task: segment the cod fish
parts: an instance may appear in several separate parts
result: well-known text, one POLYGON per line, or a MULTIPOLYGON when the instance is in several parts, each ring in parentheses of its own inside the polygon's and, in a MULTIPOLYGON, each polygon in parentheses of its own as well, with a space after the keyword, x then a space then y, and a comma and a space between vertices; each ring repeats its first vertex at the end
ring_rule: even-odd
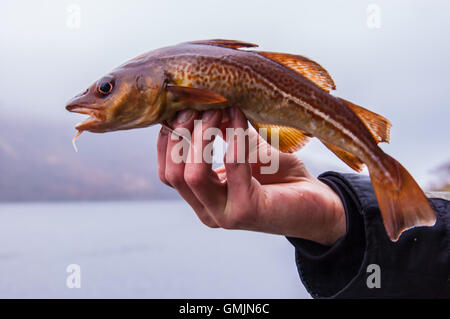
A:
POLYGON ((404 230, 417 226, 433 226, 437 220, 435 214, 422 190, 403 166, 376 145, 381 142, 389 142, 390 123, 386 118, 329 93, 335 88, 334 82, 327 71, 317 63, 303 56, 290 54, 250 50, 255 44, 231 40, 214 39, 210 40, 188 42, 151 51, 126 62, 103 77, 69 102, 65 109, 74 112, 86 114, 90 117, 76 126, 78 133, 74 140, 84 131, 100 133, 144 127, 168 121, 180 110, 190 108, 198 110, 221 109, 233 106, 238 106, 255 129, 266 128, 269 142, 271 133, 275 128, 279 134, 279 150, 283 152, 294 152, 301 148, 312 137, 316 137, 337 156, 355 171, 362 171, 363 164, 367 165, 387 234, 392 241, 396 241, 404 230))

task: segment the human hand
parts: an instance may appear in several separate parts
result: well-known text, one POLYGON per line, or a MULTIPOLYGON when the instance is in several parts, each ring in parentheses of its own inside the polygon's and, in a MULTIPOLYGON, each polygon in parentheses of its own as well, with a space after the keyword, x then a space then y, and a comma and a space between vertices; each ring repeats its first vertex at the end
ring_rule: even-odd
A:
MULTIPOLYGON (((179 163, 173 160, 172 151, 179 140, 170 138, 173 133, 162 127, 158 139, 158 172, 160 180, 177 190, 193 209, 201 221, 207 226, 217 228, 251 230, 307 239, 326 245, 331 245, 346 233, 345 211, 339 196, 328 186, 320 181, 309 173, 301 160, 294 155, 280 152, 272 147, 252 128, 245 143, 245 163, 239 163, 234 156, 231 160, 225 156, 223 167, 213 170, 211 164, 202 160, 200 163, 184 162, 179 163), (250 164, 248 160, 252 152, 256 152, 261 148, 279 156, 279 170, 273 174, 261 174, 260 169, 264 164, 259 161, 250 164), (249 144, 258 146, 250 148, 249 144)), ((215 136, 210 140, 203 140, 203 132, 209 128, 220 127, 228 143, 227 153, 237 154, 236 149, 229 149, 238 147, 238 143, 229 143, 234 136, 226 136, 225 127, 248 129, 248 125, 245 117, 238 108, 232 108, 225 111, 219 110, 210 110, 199 113, 192 110, 186 110, 179 112, 171 124, 174 129, 184 128, 190 131, 192 137, 187 158, 203 158, 203 151, 215 136), (194 120, 201 117, 202 125, 194 125, 194 120)))

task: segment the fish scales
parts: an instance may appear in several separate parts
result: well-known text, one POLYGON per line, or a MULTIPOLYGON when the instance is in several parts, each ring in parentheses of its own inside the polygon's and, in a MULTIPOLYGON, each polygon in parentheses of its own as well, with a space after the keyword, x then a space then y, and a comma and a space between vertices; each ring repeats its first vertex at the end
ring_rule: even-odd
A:
POLYGON ((256 54, 248 55, 241 52, 235 53, 222 48, 222 56, 215 50, 214 56, 188 53, 183 55, 177 51, 177 56, 161 57, 168 69, 172 73, 176 82, 183 85, 194 86, 215 90, 227 97, 228 105, 240 104, 246 116, 259 122, 291 126, 305 131, 312 135, 333 143, 376 165, 381 165, 380 169, 387 171, 380 159, 376 148, 370 146, 374 144, 373 139, 360 119, 340 101, 333 96, 325 92, 297 73, 287 70, 279 71, 282 66, 256 54), (242 98, 236 100, 236 95, 242 98), (185 59, 186 63, 180 62, 185 59))

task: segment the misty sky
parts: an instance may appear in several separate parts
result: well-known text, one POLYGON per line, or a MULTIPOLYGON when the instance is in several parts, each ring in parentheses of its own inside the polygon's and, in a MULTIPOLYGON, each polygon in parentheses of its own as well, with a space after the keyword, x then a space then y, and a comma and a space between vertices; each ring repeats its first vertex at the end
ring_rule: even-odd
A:
MULTIPOLYGON (((422 184, 429 183, 431 169, 450 159, 449 126, 450 22, 448 1, 428 1, 394 0, 260 1, 129 1, 11 1, 3 1, 0 13, 0 117, 13 121, 46 122, 51 121, 65 122, 71 127, 83 117, 65 112, 64 103, 116 66, 137 55, 156 48, 191 40, 214 38, 238 39, 259 44, 261 49, 306 55, 323 65, 333 77, 337 86, 336 94, 385 116, 393 123, 391 145, 382 145, 383 149, 404 164, 422 184), (373 2, 381 9, 381 27, 373 30, 367 26, 367 6, 373 2), (72 6, 81 9, 79 27, 67 22, 72 6)), ((298 154, 308 160, 329 163, 331 168, 344 168, 337 158, 315 141, 298 154)))

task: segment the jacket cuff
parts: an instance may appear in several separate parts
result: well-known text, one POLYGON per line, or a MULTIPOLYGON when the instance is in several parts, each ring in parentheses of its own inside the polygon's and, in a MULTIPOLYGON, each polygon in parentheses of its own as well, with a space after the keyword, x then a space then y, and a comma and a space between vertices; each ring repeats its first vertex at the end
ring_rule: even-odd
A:
POLYGON ((386 233, 374 191, 368 176, 357 174, 341 174, 333 172, 327 172, 319 176, 320 180, 328 185, 339 195, 345 208, 347 228, 347 234, 330 247, 324 246, 307 240, 296 238, 287 238, 296 247, 296 261, 300 276, 305 286, 313 297, 352 298, 450 298, 450 269, 449 264, 450 246, 450 202, 442 199, 434 198, 429 200, 437 216, 436 226, 431 227, 416 227, 404 232, 397 242, 391 242, 386 233), (379 270, 379 285, 375 287, 368 284, 373 266, 379 270))
POLYGON ((342 175, 332 172, 327 172, 320 175, 319 179, 333 189, 341 199, 345 210, 346 218, 346 235, 340 239, 332 246, 325 246, 315 242, 299 238, 287 237, 288 240, 295 246, 296 250, 295 256, 301 280, 308 291, 313 297, 331 297, 344 288, 357 274, 362 264, 365 248, 365 241, 364 222, 361 212, 360 204, 351 186, 342 175))

